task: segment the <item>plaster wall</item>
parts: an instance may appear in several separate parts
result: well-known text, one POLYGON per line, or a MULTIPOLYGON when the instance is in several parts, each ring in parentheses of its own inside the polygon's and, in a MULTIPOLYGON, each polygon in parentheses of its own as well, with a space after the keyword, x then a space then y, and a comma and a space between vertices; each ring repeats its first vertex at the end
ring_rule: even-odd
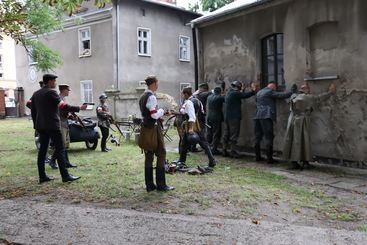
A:
MULTIPOLYGON (((52 73, 58 74, 58 84, 66 83, 70 85, 71 91, 67 100, 70 104, 77 105, 81 105, 81 89, 80 81, 87 80, 92 80, 93 88, 93 99, 94 103, 98 103, 98 96, 113 85, 113 60, 112 56, 113 50, 111 18, 104 21, 77 26, 66 29, 62 32, 55 32, 40 39, 50 48, 57 51, 61 54, 63 61, 63 65, 52 73), (78 30, 85 27, 90 27, 91 31, 91 56, 79 58, 79 53, 78 30)), ((38 81, 42 79, 42 73, 37 72, 37 78, 31 81, 30 76, 30 70, 35 68, 29 64, 28 56, 23 47, 17 46, 16 50, 17 64, 18 86, 23 87, 25 91, 25 98, 28 99, 39 87, 38 81)), ((95 116, 95 110, 82 111, 81 114, 87 116, 95 116)), ((28 108, 26 113, 29 114, 28 108)))
MULTIPOLYGON (((367 69, 364 61, 367 57, 367 49, 365 45, 367 37, 367 17, 363 14, 367 9, 367 2, 362 0, 345 1, 341 0, 296 0, 292 1, 276 1, 278 5, 266 7, 255 12, 237 15, 230 19, 210 25, 199 27, 200 39, 200 59, 201 79, 207 81, 213 88, 221 79, 228 83, 234 80, 241 80, 247 82, 258 80, 261 76, 261 38, 273 33, 284 33, 284 64, 286 85, 288 89, 293 83, 301 84, 305 78, 336 75, 341 77, 335 81, 338 91, 336 95, 315 108, 312 119, 312 144, 315 155, 323 157, 350 160, 357 162, 367 161, 367 115, 365 107, 367 100, 367 84, 365 80, 367 69)), ((255 110, 255 104, 254 97, 243 101, 243 118, 239 145, 243 148, 252 147, 254 141, 253 118, 255 110)), ((288 115, 288 104, 284 101, 278 101, 278 118, 275 128, 275 138, 274 145, 276 150, 281 151, 288 115)), ((320 93, 326 91, 331 80, 309 81, 313 93, 320 93)))
POLYGON ((128 1, 120 1, 120 38, 119 47, 120 51, 119 62, 119 85, 122 92, 130 91, 134 92, 137 86, 139 81, 143 81, 147 75, 153 74, 157 76, 160 82, 159 92, 170 94, 179 102, 180 90, 179 83, 185 83, 189 82, 194 86, 194 57, 192 33, 191 27, 186 25, 197 16, 191 14, 145 2, 139 1, 128 1), (151 57, 139 56, 137 44, 137 27, 149 28, 151 31, 151 57), (179 60, 179 35, 190 37, 190 61, 188 62, 179 60))

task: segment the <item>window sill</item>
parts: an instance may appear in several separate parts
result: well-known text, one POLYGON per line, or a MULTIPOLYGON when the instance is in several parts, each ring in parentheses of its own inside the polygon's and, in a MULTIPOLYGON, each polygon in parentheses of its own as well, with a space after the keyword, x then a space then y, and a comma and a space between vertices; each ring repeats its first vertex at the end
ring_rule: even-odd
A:
POLYGON ((151 55, 149 54, 138 54, 138 56, 145 57, 151 57, 151 55))
POLYGON ((314 77, 304 78, 304 81, 318 81, 333 80, 339 79, 339 75, 334 75, 332 76, 328 76, 314 77))
POLYGON ((33 62, 28 64, 30 65, 28 66, 33 66, 38 64, 38 62, 33 62))
POLYGON ((179 59, 180 62, 185 62, 189 63, 190 61, 191 60, 179 59))
POLYGON ((90 54, 85 54, 87 55, 79 55, 79 58, 85 58, 93 56, 90 54))

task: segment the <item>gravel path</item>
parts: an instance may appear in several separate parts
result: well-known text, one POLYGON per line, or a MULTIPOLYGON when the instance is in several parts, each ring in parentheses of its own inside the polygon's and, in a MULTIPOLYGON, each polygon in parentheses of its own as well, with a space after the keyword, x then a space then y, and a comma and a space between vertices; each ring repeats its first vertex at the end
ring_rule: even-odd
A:
POLYGON ((306 227, 266 222, 262 221, 258 226, 249 220, 237 220, 190 216, 147 213, 121 209, 110 209, 54 204, 46 204, 22 200, 0 200, 0 237, 12 242, 17 242, 23 244, 159 244, 285 244, 366 244, 367 234, 343 230, 327 229, 312 227, 306 227))

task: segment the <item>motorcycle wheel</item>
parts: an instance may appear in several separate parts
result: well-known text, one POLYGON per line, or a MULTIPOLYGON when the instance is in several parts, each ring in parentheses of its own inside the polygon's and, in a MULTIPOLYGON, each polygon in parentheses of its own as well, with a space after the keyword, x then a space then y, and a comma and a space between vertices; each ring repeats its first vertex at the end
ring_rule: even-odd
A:
POLYGON ((96 149, 98 144, 98 140, 96 138, 95 140, 85 141, 85 142, 87 149, 91 150, 95 150, 96 149))

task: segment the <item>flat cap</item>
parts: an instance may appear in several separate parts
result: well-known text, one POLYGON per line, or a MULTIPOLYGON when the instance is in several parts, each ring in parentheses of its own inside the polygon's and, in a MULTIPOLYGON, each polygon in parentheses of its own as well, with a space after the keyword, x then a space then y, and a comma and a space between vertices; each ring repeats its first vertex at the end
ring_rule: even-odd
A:
POLYGON ((43 82, 46 83, 51 80, 53 80, 57 78, 57 76, 52 74, 44 74, 43 77, 43 82))

